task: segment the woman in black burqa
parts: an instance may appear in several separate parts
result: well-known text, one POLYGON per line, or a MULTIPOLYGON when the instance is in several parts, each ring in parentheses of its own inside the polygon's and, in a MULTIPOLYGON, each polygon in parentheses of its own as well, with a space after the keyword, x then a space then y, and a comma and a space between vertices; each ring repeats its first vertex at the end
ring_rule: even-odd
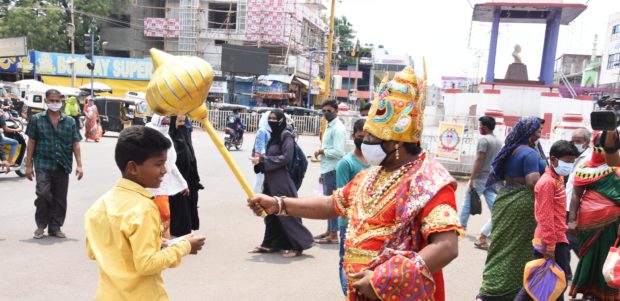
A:
POLYGON ((196 158, 192 144, 186 128, 185 116, 172 116, 170 122, 171 126, 169 132, 171 138, 177 154, 176 165, 188 184, 189 193, 183 192, 173 196, 170 199, 170 214, 171 218, 170 231, 171 236, 179 237, 191 233, 191 230, 199 230, 199 220, 197 207, 198 197, 198 191, 204 189, 200 182, 198 171, 196 158))
MULTIPOLYGON (((280 109, 271 111, 268 121, 272 131, 265 155, 254 158, 253 163, 264 169, 265 178, 264 185, 264 193, 268 195, 292 197, 297 198, 297 189, 288 171, 294 156, 295 143, 291 131, 287 129, 286 117, 280 109)), ((283 250, 283 257, 291 257, 300 256, 304 250, 313 246, 313 238, 311 233, 302 223, 301 218, 286 216, 270 215, 264 218, 266 227, 263 241, 260 247, 253 249, 249 253, 269 253, 283 250)))

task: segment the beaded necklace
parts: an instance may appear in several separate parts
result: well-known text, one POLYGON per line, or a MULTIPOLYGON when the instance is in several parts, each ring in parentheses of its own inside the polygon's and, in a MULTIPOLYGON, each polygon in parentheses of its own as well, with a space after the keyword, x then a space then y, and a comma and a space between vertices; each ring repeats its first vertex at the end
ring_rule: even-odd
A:
POLYGON ((404 175, 408 172, 411 167, 417 165, 421 158, 416 159, 416 160, 408 162, 400 167, 397 171, 389 173, 384 173, 383 177, 381 176, 383 168, 378 168, 372 172, 369 176, 370 181, 362 188, 362 202, 358 202, 358 213, 361 218, 355 229, 355 233, 359 233, 359 229, 365 224, 366 220, 374 216, 376 210, 371 209, 382 209, 380 208, 374 208, 379 200, 379 199, 385 197, 387 200, 393 196, 386 196, 386 194, 400 179, 404 175), (382 180, 390 174, 392 175, 386 180, 382 180), (372 189, 378 185, 377 189, 372 189))

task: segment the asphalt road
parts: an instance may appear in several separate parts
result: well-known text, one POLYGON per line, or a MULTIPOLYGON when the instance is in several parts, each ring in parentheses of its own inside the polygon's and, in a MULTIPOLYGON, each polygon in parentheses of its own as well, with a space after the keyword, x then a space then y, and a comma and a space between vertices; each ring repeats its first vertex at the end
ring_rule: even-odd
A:
MULTIPOLYGON (((202 228, 198 231, 207 237, 206 247, 198 255, 185 257, 180 267, 163 272, 166 287, 172 300, 342 300, 337 271, 338 245, 316 246, 306 251, 303 256, 288 260, 278 254, 254 255, 246 252, 261 243, 264 229, 262 220, 254 216, 245 205, 245 196, 226 165, 205 133, 198 129, 193 136, 202 183, 207 188, 200 193, 199 208, 202 228)), ((100 143, 82 143, 85 176, 79 183, 72 174, 70 183, 67 218, 63 230, 69 238, 61 239, 47 237, 40 240, 31 239, 36 226, 34 220, 34 184, 14 174, 0 175, 0 269, 0 300, 92 300, 96 289, 98 274, 95 262, 86 258, 83 215, 92 203, 112 186, 120 175, 113 158, 116 137, 104 137, 100 143)), ((481 283, 486 252, 473 248, 473 237, 461 238, 459 257, 444 270, 447 300, 473 300, 481 283)), ((242 151, 233 151, 232 155, 249 181, 253 184, 254 176, 248 156, 255 136, 247 133, 242 151)), ((301 197, 319 193, 319 165, 311 163, 300 193, 301 197)), ((299 143, 307 154, 311 154, 319 145, 317 137, 301 137, 299 143)), ((471 217, 469 228, 478 231, 489 216, 488 210, 484 206, 482 216, 471 217)), ((304 220, 305 225, 315 234, 323 232, 327 226, 325 221, 304 220)), ((466 184, 462 181, 457 192, 457 201, 462 201, 466 184)))

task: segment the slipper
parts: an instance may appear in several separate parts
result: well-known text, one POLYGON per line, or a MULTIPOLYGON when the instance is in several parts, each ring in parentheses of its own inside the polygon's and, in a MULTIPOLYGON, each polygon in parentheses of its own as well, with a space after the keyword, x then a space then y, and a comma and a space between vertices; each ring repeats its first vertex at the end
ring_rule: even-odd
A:
POLYGON ((283 257, 286 258, 290 258, 297 257, 302 255, 302 251, 289 250, 285 250, 282 254, 283 257))
POLYGON ((323 233, 319 235, 312 237, 315 239, 323 239, 329 236, 331 234, 328 232, 324 232, 326 233, 323 233))
POLYGON ((484 250, 489 250, 489 246, 487 242, 483 242, 477 241, 475 243, 474 241, 474 246, 479 249, 484 250))
POLYGON ((340 244, 339 239, 335 238, 323 237, 325 238, 315 239, 315 243, 320 244, 340 244))
POLYGON ((259 246, 247 252, 250 253, 258 253, 262 254, 267 253, 271 253, 276 252, 272 249, 266 248, 265 247, 261 247, 259 246))

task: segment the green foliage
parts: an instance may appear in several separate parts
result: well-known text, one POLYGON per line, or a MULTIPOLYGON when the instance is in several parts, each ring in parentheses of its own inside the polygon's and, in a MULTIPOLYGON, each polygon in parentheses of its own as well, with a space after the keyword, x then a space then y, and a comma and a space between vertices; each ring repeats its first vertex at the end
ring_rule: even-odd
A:
POLYGON ((338 38, 340 50, 343 51, 353 50, 355 45, 353 40, 355 37, 355 31, 352 24, 347 20, 346 16, 342 16, 342 18, 335 17, 334 22, 334 32, 336 37, 338 38))
MULTIPOLYGON (((0 0, 0 38, 9 37, 28 36, 28 48, 41 51, 58 52, 70 52, 70 40, 67 34, 66 27, 71 21, 69 5, 71 0, 0 0)), ((92 15, 106 17, 112 14, 124 14, 131 0, 74 0, 75 11, 74 16, 76 53, 83 53, 83 34, 87 33, 91 24, 96 28, 100 28, 103 21, 99 18, 93 18, 92 15)))

